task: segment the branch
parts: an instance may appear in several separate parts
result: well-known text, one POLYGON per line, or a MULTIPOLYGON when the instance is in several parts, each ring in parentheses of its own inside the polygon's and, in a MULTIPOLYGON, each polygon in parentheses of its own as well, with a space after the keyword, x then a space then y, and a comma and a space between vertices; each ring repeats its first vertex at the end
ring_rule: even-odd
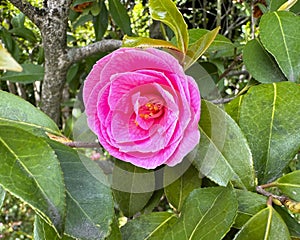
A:
POLYGON ((90 45, 78 48, 73 48, 69 49, 68 54, 68 59, 69 64, 82 60, 94 54, 116 50, 116 49, 121 47, 123 41, 119 40, 110 39, 108 40, 102 40, 98 42, 91 44, 90 45))
POLYGON ((99 143, 93 142, 63 142, 64 145, 74 148, 99 148, 101 147, 99 143))
POLYGON ((32 6, 29 2, 22 0, 9 0, 10 2, 22 12, 36 25, 40 28, 40 24, 43 22, 41 20, 43 16, 43 13, 44 9, 42 9, 32 6))

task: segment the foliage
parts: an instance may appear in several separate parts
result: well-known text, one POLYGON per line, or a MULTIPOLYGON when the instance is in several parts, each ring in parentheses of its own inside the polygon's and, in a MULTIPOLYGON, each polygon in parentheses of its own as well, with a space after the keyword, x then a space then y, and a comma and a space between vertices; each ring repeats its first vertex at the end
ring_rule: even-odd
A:
MULTIPOLYGON (((252 22, 252 40, 238 30, 231 36, 235 42, 219 34, 219 25, 211 29, 188 29, 184 18, 172 0, 150 0, 149 9, 153 19, 161 22, 166 35, 172 29, 174 38, 159 39, 131 36, 139 31, 133 30, 127 10, 131 8, 117 0, 91 2, 84 0, 75 0, 72 5, 73 9, 70 13, 70 30, 76 31, 79 26, 87 26, 87 33, 99 40, 105 37, 122 38, 123 34, 131 35, 124 38, 123 45, 130 47, 158 47, 170 52, 197 81, 202 95, 201 118, 199 125, 201 136, 199 146, 186 157, 182 163, 174 167, 162 167, 151 171, 139 168, 112 158, 96 146, 94 151, 81 148, 76 140, 83 140, 95 145, 95 137, 87 128, 80 106, 74 105, 72 113, 78 121, 66 118, 61 128, 35 106, 15 95, 7 92, 10 85, 1 84, 0 97, 0 203, 5 209, 17 207, 7 207, 9 200, 3 200, 7 192, 20 199, 22 203, 12 203, 27 212, 28 205, 35 213, 33 239, 238 239, 300 239, 300 233, 300 176, 299 158, 300 142, 300 90, 299 25, 299 1, 292 6, 283 1, 267 1, 266 5, 260 6, 263 14, 256 24, 252 22), (237 70, 239 78, 229 75, 237 70), (234 88, 230 93, 230 83, 235 81, 234 88), (224 107, 220 104, 232 100, 224 107), (78 147, 77 151, 69 146, 78 147)), ((40 46, 39 33, 29 27, 22 12, 14 16, 7 14, 12 26, 0 28, 0 35, 6 49, 0 48, 0 69, 19 70, 20 66, 14 60, 22 64, 23 72, 1 72, 1 80, 10 80, 10 84, 23 84, 31 102, 39 104, 34 88, 43 73, 43 50, 40 46)), ((69 100, 77 95, 80 84, 96 59, 92 57, 70 67, 67 82, 71 96, 64 104, 68 107, 69 100)), ((69 44, 86 44, 85 40, 75 39, 79 36, 74 31, 69 37, 69 44)), ((244 3, 240 7, 251 9, 244 3)), ((6 229, 2 233, 7 235, 10 230, 6 229)))

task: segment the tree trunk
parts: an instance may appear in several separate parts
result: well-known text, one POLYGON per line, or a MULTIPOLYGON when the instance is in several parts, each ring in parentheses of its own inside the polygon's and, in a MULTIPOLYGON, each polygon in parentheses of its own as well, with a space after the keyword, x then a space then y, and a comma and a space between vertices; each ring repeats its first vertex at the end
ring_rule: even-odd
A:
POLYGON ((44 20, 41 25, 41 31, 45 57, 45 73, 42 87, 41 110, 47 114, 57 123, 59 123, 61 103, 63 88, 65 83, 67 71, 69 66, 69 62, 67 56, 67 46, 66 33, 67 29, 69 2, 62 0, 53 0, 48 2, 47 11, 46 11, 44 20))
POLYGON ((12 4, 21 10, 31 21, 37 25, 41 32, 44 50, 45 62, 45 71, 42 85, 41 110, 51 117, 57 124, 60 122, 62 95, 68 69, 71 64, 77 61, 79 61, 93 54, 115 50, 121 46, 121 40, 103 40, 87 46, 79 48, 67 49, 67 32, 69 8, 72 0, 44 0, 43 4, 43 8, 37 8, 33 6, 25 0, 9 0, 12 4))

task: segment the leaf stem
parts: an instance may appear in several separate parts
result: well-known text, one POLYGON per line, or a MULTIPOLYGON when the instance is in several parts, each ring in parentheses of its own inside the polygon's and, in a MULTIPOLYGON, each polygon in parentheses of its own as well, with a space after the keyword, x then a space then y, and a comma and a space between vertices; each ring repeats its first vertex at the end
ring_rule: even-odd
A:
MULTIPOLYGON (((267 191, 264 189, 266 185, 267 186, 270 187, 271 186, 271 182, 270 184, 266 184, 259 186, 256 187, 256 191, 261 194, 265 196, 270 198, 279 200, 283 205, 289 198, 283 195, 281 196, 277 195, 267 191)), ((269 203, 269 200, 268 201, 269 203)))
POLYGON ((75 148, 100 148, 100 144, 95 142, 79 142, 73 141, 75 142, 64 142, 63 144, 70 147, 75 148))

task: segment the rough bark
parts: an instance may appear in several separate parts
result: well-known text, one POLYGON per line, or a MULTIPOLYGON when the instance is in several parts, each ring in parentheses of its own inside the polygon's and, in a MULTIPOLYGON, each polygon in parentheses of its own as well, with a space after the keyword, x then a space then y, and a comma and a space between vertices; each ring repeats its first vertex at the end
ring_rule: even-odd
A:
POLYGON ((66 79, 67 72, 70 65, 75 62, 81 60, 90 55, 101 52, 110 51, 120 47, 122 42, 118 40, 105 40, 80 48, 68 49, 67 46, 66 33, 67 29, 69 8, 72 0, 44 0, 44 5, 41 9, 34 7, 28 2, 24 0, 9 0, 12 4, 18 8, 37 25, 41 32, 45 57, 45 72, 42 87, 41 106, 41 110, 51 117, 58 124, 60 119, 60 114, 62 94, 66 79))

